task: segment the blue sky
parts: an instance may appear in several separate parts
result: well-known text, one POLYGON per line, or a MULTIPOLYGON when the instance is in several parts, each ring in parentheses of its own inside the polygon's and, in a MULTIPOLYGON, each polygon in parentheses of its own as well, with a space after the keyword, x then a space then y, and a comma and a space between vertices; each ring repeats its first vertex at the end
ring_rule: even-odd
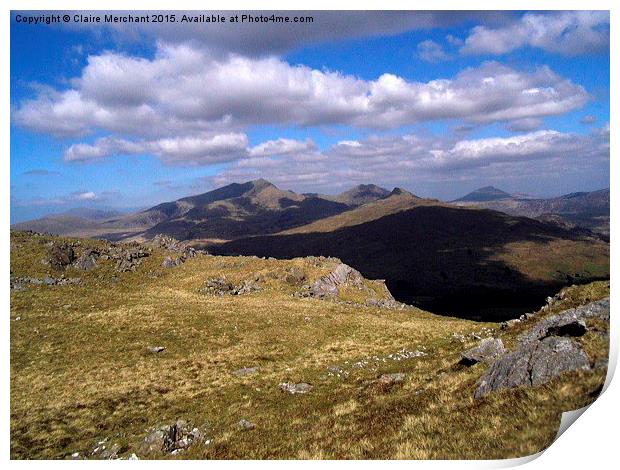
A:
POLYGON ((375 183, 390 188, 398 185, 422 196, 452 199, 478 187, 492 184, 505 190, 545 196, 609 187, 609 17, 605 12, 421 13, 358 12, 345 14, 316 13, 312 25, 169 25, 91 26, 72 22, 62 26, 24 25, 15 18, 33 14, 13 12, 11 27, 11 217, 13 223, 80 206, 135 209, 209 190, 227 183, 265 177, 285 190, 337 193, 359 183, 375 183))

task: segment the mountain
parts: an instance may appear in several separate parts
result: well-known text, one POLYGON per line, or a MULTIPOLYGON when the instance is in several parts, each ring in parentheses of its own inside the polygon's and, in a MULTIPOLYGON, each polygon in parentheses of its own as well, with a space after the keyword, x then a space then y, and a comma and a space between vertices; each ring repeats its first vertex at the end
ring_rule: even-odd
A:
POLYGON ((373 184, 361 184, 353 188, 334 197, 335 201, 344 203, 350 206, 357 206, 388 197, 391 193, 388 190, 373 184))
POLYGON ((586 228, 605 235, 609 235, 610 194, 608 188, 591 192, 578 192, 552 198, 528 198, 514 197, 492 200, 480 200, 466 199, 469 195, 454 202, 460 205, 472 205, 501 211, 510 215, 521 216, 550 220, 554 218, 562 223, 567 223, 586 228))
POLYGON ((73 208, 66 211, 56 215, 63 216, 72 216, 81 218, 89 220, 103 220, 123 215, 125 213, 118 210, 112 209, 102 209, 83 207, 76 207, 78 208, 73 208))
POLYGON ((181 199, 173 203, 157 206, 151 210, 167 216, 144 232, 146 239, 160 233, 172 236, 180 240, 201 239, 220 239, 229 240, 241 237, 274 233, 297 226, 304 225, 313 221, 349 210, 350 206, 344 203, 325 199, 321 197, 304 195, 282 190, 267 181, 261 179, 241 184, 234 184, 200 195, 181 199))
POLYGON ((23 231, 30 230, 42 233, 50 233, 56 235, 62 235, 89 236, 93 231, 97 232, 102 224, 99 221, 76 216, 57 214, 59 215, 50 215, 39 219, 17 223, 12 225, 10 229, 23 231))
POLYGON ((230 240, 247 236, 269 234, 308 224, 316 220, 336 215, 367 203, 385 198, 392 193, 373 184, 357 186, 336 196, 327 196, 316 194, 298 194, 292 191, 282 190, 264 179, 242 183, 235 183, 201 194, 159 204, 151 208, 130 214, 96 212, 77 209, 71 213, 17 224, 12 227, 21 230, 31 230, 56 234, 96 237, 114 240, 142 240, 150 238, 160 233, 172 236, 180 240, 230 240))
POLYGON ((504 199, 508 199, 512 197, 510 194, 492 186, 485 186, 487 187, 480 188, 454 201, 455 202, 478 202, 500 200, 504 199))
POLYGON ((333 256, 356 268, 366 277, 385 279, 390 290, 398 300, 415 304, 435 312, 478 319, 495 320, 509 318, 514 309, 522 311, 539 305, 547 295, 567 284, 609 277, 609 245, 601 240, 553 224, 522 217, 515 217, 496 211, 474 208, 456 207, 443 203, 426 200, 419 201, 405 195, 399 200, 389 197, 348 212, 279 234, 245 238, 208 247, 215 254, 253 255, 288 259, 300 256, 333 256))
POLYGON ((385 216, 413 208, 417 206, 431 204, 435 205, 439 201, 420 198, 407 191, 400 188, 395 188, 388 196, 378 200, 373 201, 337 215, 320 219, 312 223, 281 232, 280 234, 311 233, 316 232, 330 232, 345 227, 357 225, 375 220, 385 216))
POLYGON ((80 234, 87 237, 91 230, 98 230, 101 221, 124 214, 118 210, 108 209, 99 209, 83 207, 77 207, 60 213, 48 215, 39 219, 12 224, 12 228, 16 230, 30 230, 43 233, 52 233, 58 235, 63 235, 80 234))

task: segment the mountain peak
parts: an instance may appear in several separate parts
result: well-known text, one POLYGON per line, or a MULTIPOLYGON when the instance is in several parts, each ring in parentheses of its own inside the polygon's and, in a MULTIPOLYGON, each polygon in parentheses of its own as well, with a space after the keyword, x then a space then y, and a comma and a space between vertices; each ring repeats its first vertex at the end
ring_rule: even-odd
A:
POLYGON ((385 198, 390 195, 390 192, 386 189, 373 184, 360 184, 336 196, 338 201, 350 205, 359 205, 376 200, 385 198))
POLYGON ((475 190, 460 198, 455 200, 455 202, 467 201, 468 202, 479 202, 496 200, 503 199, 508 199, 512 198, 512 195, 493 186, 486 186, 475 190))
POLYGON ((261 190, 269 187, 273 187, 275 188, 276 186, 270 182, 262 178, 258 178, 260 179, 253 180, 246 183, 247 184, 251 185, 254 190, 261 190))
POLYGON ((390 195, 396 195, 400 196, 401 195, 406 196, 417 197, 412 193, 404 189, 399 187, 395 187, 391 192, 390 195))

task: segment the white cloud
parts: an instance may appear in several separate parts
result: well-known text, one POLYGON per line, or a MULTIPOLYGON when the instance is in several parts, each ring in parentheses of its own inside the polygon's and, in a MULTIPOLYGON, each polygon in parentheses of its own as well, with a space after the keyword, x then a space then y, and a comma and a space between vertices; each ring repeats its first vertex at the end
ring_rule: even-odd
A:
POLYGON ((92 144, 74 144, 65 151, 64 160, 68 162, 86 162, 96 160, 113 155, 127 155, 150 154, 159 158, 166 164, 205 165, 236 160, 245 156, 248 143, 247 135, 240 133, 225 134, 209 136, 204 135, 152 140, 133 141, 108 137, 99 139, 92 144))
POLYGON ((524 46, 536 47, 548 51, 568 55, 575 55, 603 51, 609 48, 610 33, 609 12, 603 11, 568 11, 564 12, 538 13, 526 13, 518 21, 496 28, 489 28, 485 26, 475 26, 467 38, 461 50, 462 54, 487 54, 498 55, 507 53, 524 46))
POLYGON ((80 201, 93 201, 98 199, 98 197, 95 192, 89 191, 86 191, 82 192, 77 192, 72 194, 72 199, 80 201))
POLYGON ((526 175, 541 175, 560 172, 564 174, 580 171, 584 168, 599 168, 602 172, 609 164, 609 127, 604 127, 589 134, 581 135, 548 130, 536 131, 508 137, 465 139, 409 135, 397 136, 372 136, 364 140, 350 141, 341 141, 323 153, 299 160, 289 159, 284 162, 278 158, 248 158, 235 163, 212 179, 215 186, 262 177, 282 186, 298 190, 316 191, 322 188, 328 191, 360 183, 372 182, 378 184, 414 187, 420 184, 436 184, 461 181, 474 178, 480 181, 498 181, 526 175))
POLYGON ((430 40, 425 40, 417 45, 417 51, 418 55, 422 60, 433 63, 448 60, 450 57, 444 50, 442 46, 434 41, 430 40))
POLYGON ((191 46, 170 46, 160 44, 156 57, 151 60, 114 53, 91 56, 80 77, 72 81, 72 87, 64 91, 44 91, 37 98, 20 103, 13 114, 14 123, 33 130, 63 136, 78 136, 100 132, 136 138, 187 140, 186 145, 198 145, 202 134, 225 134, 238 133, 248 126, 266 124, 306 126, 341 124, 380 129, 434 120, 455 119, 482 123, 559 115, 582 106, 588 101, 588 95, 582 87, 562 78, 544 66, 532 72, 521 72, 493 62, 466 69, 453 78, 416 82, 388 73, 370 81, 332 71, 311 69, 305 66, 293 66, 275 57, 256 59, 237 56, 219 59, 191 46))
POLYGON ((249 151, 249 155, 253 157, 263 157, 279 155, 288 155, 305 153, 315 151, 317 148, 315 143, 311 139, 307 139, 304 141, 290 139, 278 138, 280 139, 267 141, 254 147, 249 151))

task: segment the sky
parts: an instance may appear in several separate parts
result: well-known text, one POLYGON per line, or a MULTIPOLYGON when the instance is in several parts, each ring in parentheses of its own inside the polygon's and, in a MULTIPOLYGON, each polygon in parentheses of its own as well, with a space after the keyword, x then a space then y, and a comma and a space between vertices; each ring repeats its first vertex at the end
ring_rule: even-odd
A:
POLYGON ((400 186, 420 196, 451 200, 482 186, 493 185, 503 190, 545 197, 609 187, 609 13, 600 11, 506 12, 278 12, 282 16, 312 16, 312 23, 230 23, 231 12, 214 12, 228 18, 225 23, 181 22, 182 15, 196 16, 199 12, 161 12, 175 15, 175 23, 106 23, 102 12, 80 14, 102 18, 99 24, 76 21, 71 11, 69 22, 49 25, 23 22, 46 12, 11 12, 11 223, 79 207, 136 210, 233 183, 265 178, 285 190, 334 194, 358 184, 374 183, 390 189, 400 186))

